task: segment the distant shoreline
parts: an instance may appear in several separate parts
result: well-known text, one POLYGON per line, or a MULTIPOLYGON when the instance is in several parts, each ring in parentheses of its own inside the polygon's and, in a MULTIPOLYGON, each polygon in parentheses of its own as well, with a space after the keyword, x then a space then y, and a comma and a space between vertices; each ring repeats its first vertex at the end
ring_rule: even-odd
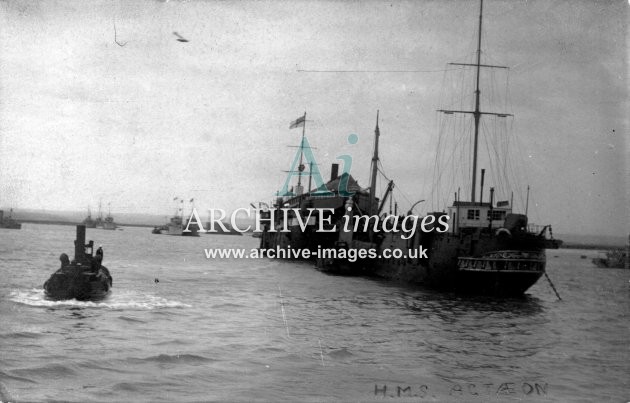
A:
MULTIPOLYGON (((29 223, 49 225, 58 225, 73 226, 81 224, 81 223, 66 221, 55 221, 45 220, 23 219, 15 219, 21 223, 29 223)), ((147 227, 151 228, 157 226, 153 224, 136 224, 116 223, 116 226, 121 227, 147 227)))
POLYGON ((568 243, 563 243, 560 247, 560 249, 574 249, 597 250, 609 250, 624 249, 627 247, 624 245, 614 245, 594 244, 590 244, 568 243))
MULTIPOLYGON (((608 250, 623 249, 627 246, 621 244, 615 245, 596 243, 566 242, 565 240, 559 249, 574 249, 597 250, 608 250)), ((57 225, 74 226, 81 223, 61 220, 47 220, 25 219, 18 219, 17 220, 22 223, 28 223, 50 225, 57 225)), ((117 226, 122 227, 131 227, 152 228, 156 226, 155 224, 135 223, 116 223, 117 226)))

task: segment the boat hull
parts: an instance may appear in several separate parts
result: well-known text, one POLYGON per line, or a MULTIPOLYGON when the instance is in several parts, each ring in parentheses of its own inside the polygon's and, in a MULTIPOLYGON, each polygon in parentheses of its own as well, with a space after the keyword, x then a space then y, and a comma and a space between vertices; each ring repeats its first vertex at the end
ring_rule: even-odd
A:
POLYGON ((112 278, 107 268, 102 266, 95 271, 90 265, 72 264, 61 268, 51 275, 51 276, 44 284, 44 290, 47 298, 54 300, 65 300, 74 299, 82 301, 91 300, 91 301, 100 300, 106 297, 110 292, 112 285, 112 278))
POLYGON ((490 271, 465 271, 461 270, 454 282, 456 291, 464 293, 490 295, 515 296, 523 294, 540 279, 544 272, 524 271, 500 271, 496 270, 490 271))
POLYGON ((523 294, 540 279, 544 272, 544 259, 535 261, 535 269, 518 270, 502 269, 468 269, 460 267, 456 264, 449 266, 443 266, 431 264, 431 268, 422 265, 417 261, 408 261, 401 259, 392 259, 390 260, 367 261, 350 264, 342 260, 332 261, 317 260, 317 268, 323 272, 338 275, 359 275, 374 276, 401 283, 422 285, 441 290, 458 292, 464 294, 508 296, 518 296, 523 294))
MULTIPOLYGON (((501 236, 496 236, 494 232, 474 233, 466 234, 438 233, 421 233, 410 239, 404 239, 398 234, 388 234, 375 243, 353 241, 348 245, 334 246, 338 249, 374 249, 379 257, 362 259, 353 262, 340 258, 316 259, 316 265, 319 270, 330 274, 374 276, 406 284, 416 284, 442 290, 459 292, 465 294, 508 296, 516 296, 524 294, 545 272, 546 263, 544 238, 526 235, 519 237, 508 238, 501 236), (384 258, 386 251, 390 252, 396 250, 404 252, 404 258, 384 258)), ((298 230, 290 233, 265 233, 261 242, 262 248, 309 248, 314 253, 318 247, 327 247, 321 239, 312 239, 298 230)))
POLYGON ((0 209, 0 228, 9 229, 21 229, 21 223, 17 222, 16 220, 12 219, 11 214, 7 217, 4 216, 4 211, 0 209))

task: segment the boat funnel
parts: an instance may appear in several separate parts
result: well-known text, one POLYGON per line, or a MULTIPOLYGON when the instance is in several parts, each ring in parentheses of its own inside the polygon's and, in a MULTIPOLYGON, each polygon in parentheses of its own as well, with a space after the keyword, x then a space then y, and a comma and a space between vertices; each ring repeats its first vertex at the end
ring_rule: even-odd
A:
POLYGON ((336 179, 337 179, 338 175, 339 164, 335 163, 333 163, 331 167, 331 176, 330 180, 332 181, 336 179))
POLYGON ((81 224, 76 226, 75 252, 74 257, 74 261, 80 262, 85 259, 85 244, 86 230, 86 226, 81 224))
POLYGON ((485 169, 481 169, 481 175, 480 194, 480 205, 484 204, 483 203, 483 191, 484 185, 485 169))

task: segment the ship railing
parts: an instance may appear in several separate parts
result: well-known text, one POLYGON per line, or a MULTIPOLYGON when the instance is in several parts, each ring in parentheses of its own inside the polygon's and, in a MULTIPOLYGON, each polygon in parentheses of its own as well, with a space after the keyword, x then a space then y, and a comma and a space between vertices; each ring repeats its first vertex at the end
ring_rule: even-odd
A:
POLYGON ((549 229, 549 225, 543 225, 531 223, 527 225, 527 232, 532 233, 539 234, 543 234, 545 230, 549 229))
POLYGON ((482 258, 460 257, 458 260, 458 269, 468 271, 506 271, 529 272, 544 272, 545 266, 545 259, 527 258, 482 258))

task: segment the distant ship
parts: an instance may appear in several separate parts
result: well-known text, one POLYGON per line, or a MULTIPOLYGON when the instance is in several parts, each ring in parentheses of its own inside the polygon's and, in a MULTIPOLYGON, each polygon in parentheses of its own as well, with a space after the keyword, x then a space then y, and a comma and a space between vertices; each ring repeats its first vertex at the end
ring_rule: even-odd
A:
POLYGON ((603 268, 622 268, 629 269, 630 267, 629 263, 630 255, 630 238, 629 242, 626 248, 618 248, 604 252, 600 252, 600 255, 596 258, 592 258, 592 263, 598 267, 603 268))
POLYGON ((183 217, 179 216, 180 215, 176 215, 172 217, 171 216, 169 223, 166 224, 166 232, 162 232, 168 235, 176 235, 181 236, 183 233, 184 228, 183 223, 183 217))
POLYGON ((13 209, 10 209, 9 215, 8 217, 4 217, 4 211, 0 209, 0 228, 11 229, 21 229, 21 223, 18 222, 12 218, 13 209))
MULTIPOLYGON (((199 229, 198 225, 193 223, 190 221, 185 221, 183 217, 183 198, 180 202, 180 205, 173 216, 170 218, 169 222, 161 226, 153 227, 152 234, 159 234, 179 236, 199 236, 199 229), (188 227, 188 231, 184 231, 187 229, 188 227)), ((176 201, 180 199, 177 197, 172 200, 176 201)), ((190 199, 191 204, 195 199, 190 199)))
MULTIPOLYGON (((480 7, 478 44, 476 63, 465 65, 474 67, 476 72, 475 104, 473 110, 439 110, 445 114, 469 114, 474 118, 472 164, 470 175, 472 179, 470 198, 465 200, 458 190, 453 201, 444 211, 428 213, 425 217, 430 224, 423 231, 417 230, 411 235, 400 231, 380 232, 373 230, 396 218, 402 219, 412 215, 413 205, 406 215, 384 213, 385 203, 395 184, 391 180, 381 201, 376 196, 377 176, 379 169, 379 121, 377 113, 372 161, 370 187, 362 189, 349 173, 338 174, 336 164, 333 164, 331 179, 323 189, 309 189, 306 193, 302 193, 301 178, 306 172, 300 155, 298 183, 293 196, 278 197, 270 211, 261 212, 262 217, 269 219, 273 209, 275 222, 265 224, 260 245, 262 249, 309 249, 314 256, 320 249, 329 249, 336 252, 316 259, 317 267, 324 271, 342 274, 373 275, 406 283, 421 284, 439 289, 467 293, 495 295, 522 295, 545 274, 545 248, 558 248, 559 241, 554 240, 549 225, 537 227, 530 225, 527 215, 513 212, 512 201, 495 201, 494 188, 490 188, 489 201, 483 201, 484 170, 481 170, 481 185, 477 188, 479 127, 482 116, 490 115, 498 118, 512 115, 502 113, 482 112, 480 108, 479 74, 482 67, 493 67, 481 63, 481 42, 482 2, 480 7), (332 232, 317 231, 317 216, 312 222, 296 216, 295 211, 305 212, 312 208, 332 208, 327 229, 337 229, 332 232), (373 217, 375 225, 347 231, 342 230, 344 221, 354 223, 361 216, 373 217), (283 208, 288 210, 288 232, 279 231, 286 223, 283 218, 283 208), (353 251, 368 256, 355 259, 341 258, 353 251), (346 184, 347 191, 354 194, 348 197, 340 191, 342 182, 346 184), (389 252, 395 250, 403 251, 399 256, 392 256, 389 252), (425 248, 426 256, 419 254, 420 248, 425 248), (447 214, 449 226, 443 225, 447 214), (327 191, 327 195, 322 197, 322 191, 327 191)), ((305 147, 304 136, 306 118, 305 114, 289 126, 303 125, 302 142, 299 148, 303 155, 305 147)))
POLYGON ((108 214, 101 223, 101 225, 102 229, 109 230, 113 230, 117 229, 117 225, 114 221, 113 217, 109 214, 108 214))
POLYGON ((107 230, 116 230, 117 226, 111 213, 111 203, 108 203, 108 212, 107 217, 103 218, 101 210, 101 205, 99 202, 99 217, 94 221, 95 228, 99 228, 107 230))
POLYGON ((86 228, 96 228, 96 221, 92 219, 91 214, 91 210, 89 206, 88 207, 87 217, 82 221, 82 224, 86 226, 86 228))
POLYGON ((152 233, 156 234, 158 233, 167 235, 184 236, 199 236, 198 225, 191 223, 186 222, 184 225, 184 220, 182 216, 178 215, 173 215, 167 224, 161 227, 155 227, 152 231, 152 233), (187 228, 188 226, 188 231, 183 231, 187 228))

